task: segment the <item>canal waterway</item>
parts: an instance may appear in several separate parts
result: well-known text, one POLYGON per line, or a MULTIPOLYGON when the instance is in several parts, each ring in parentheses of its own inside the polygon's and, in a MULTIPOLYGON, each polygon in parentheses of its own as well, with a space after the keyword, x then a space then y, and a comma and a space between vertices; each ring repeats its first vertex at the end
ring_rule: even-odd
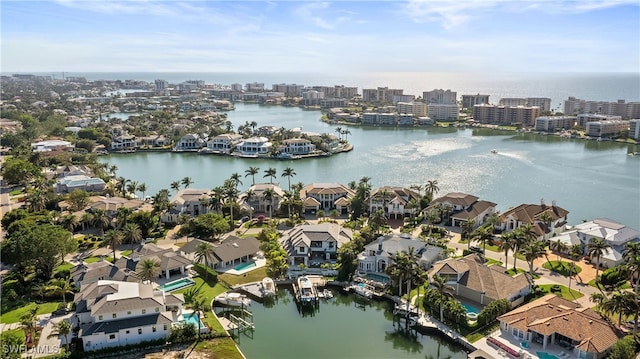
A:
MULTIPOLYGON (((506 132, 477 128, 389 128, 341 126, 352 133, 346 137, 354 146, 353 151, 328 157, 285 161, 262 159, 251 159, 190 153, 150 153, 114 154, 101 158, 118 167, 117 175, 147 185, 147 194, 152 194, 163 188, 170 189, 170 183, 188 176, 194 181, 191 188, 212 188, 220 185, 235 171, 243 176, 250 166, 258 167, 260 171, 255 182, 265 182, 264 170, 271 167, 277 169, 278 181, 285 188, 288 180, 279 176, 286 167, 294 168, 296 174, 291 183, 334 182, 346 183, 370 176, 373 187, 387 185, 408 186, 412 184, 423 184, 429 180, 438 180, 441 195, 453 191, 469 193, 497 204, 500 211, 525 203, 539 203, 542 198, 549 204, 555 200, 557 205, 569 210, 569 225, 599 217, 608 217, 640 230, 640 156, 628 156, 630 152, 639 151, 637 146, 608 142, 590 141, 524 133, 506 132)), ((236 126, 255 120, 259 126, 271 125, 288 128, 301 127, 306 131, 335 133, 336 126, 320 122, 321 113, 295 107, 271 106, 237 103, 235 111, 228 112, 228 119, 236 126)), ((240 188, 245 189, 251 185, 252 177, 245 177, 240 188)))
POLYGON ((398 323, 393 321, 392 304, 382 301, 363 301, 355 298, 353 294, 346 295, 334 290, 335 298, 320 303, 317 311, 300 313, 297 308, 295 300, 288 289, 280 289, 274 304, 267 306, 254 302, 249 309, 253 314, 255 330, 238 336, 238 345, 247 358, 372 358, 444 358, 459 359, 466 358, 466 352, 460 347, 443 338, 404 331, 404 322, 398 323))

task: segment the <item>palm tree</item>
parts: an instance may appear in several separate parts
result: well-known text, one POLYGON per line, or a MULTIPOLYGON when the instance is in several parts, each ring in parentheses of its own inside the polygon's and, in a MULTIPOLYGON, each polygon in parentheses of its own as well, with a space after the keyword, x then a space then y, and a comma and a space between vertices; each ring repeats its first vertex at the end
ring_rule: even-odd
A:
POLYGON ((69 349, 69 336, 71 332, 72 327, 69 321, 63 319, 63 320, 53 324, 52 332, 46 337, 50 339, 55 338, 62 336, 65 338, 65 345, 67 352, 69 349))
POLYGON ((546 233, 550 233, 552 231, 551 226, 552 221, 553 223, 553 218, 549 212, 547 210, 540 215, 538 219, 544 223, 545 223, 546 229, 546 233))
MULTIPOLYGON (((511 250, 515 250, 516 242, 516 240, 513 234, 513 232, 507 232, 502 235, 500 244, 499 245, 499 249, 500 251, 504 251, 505 255, 505 268, 508 268, 508 252, 511 250)), ((514 267, 515 265, 515 256, 514 258, 514 267)))
POLYGON ((416 191, 421 197, 422 195, 423 185, 419 184, 411 184, 409 188, 416 191))
POLYGON ((428 180, 426 184, 425 185, 425 191, 428 196, 430 201, 433 200, 434 195, 439 191, 438 182, 437 180, 428 180))
POLYGON ((222 206, 224 195, 225 188, 218 186, 214 188, 213 188, 210 194, 210 196, 209 205, 212 210, 218 213, 220 213, 222 206))
POLYGON ((342 129, 343 131, 342 127, 337 127, 335 130, 335 132, 339 134, 339 138, 341 141, 342 137, 342 129))
MULTIPOLYGON (((215 259, 214 254, 216 249, 210 243, 206 242, 202 242, 196 247, 195 252, 195 261, 199 263, 203 263, 208 268, 213 263, 215 259)), ((208 275, 209 271, 207 269, 206 274, 208 280, 208 275)))
POLYGON ((447 285, 447 278, 439 275, 434 275, 430 284, 431 289, 437 293, 438 303, 439 301, 440 315, 440 322, 444 322, 443 314, 444 304, 448 299, 453 298, 453 289, 447 285))
POLYGON ((127 223, 123 228, 123 232, 124 238, 129 244, 140 243, 142 242, 142 234, 141 230, 137 224, 135 223, 127 223))
POLYGON ((529 272, 533 277, 534 273, 534 267, 533 269, 535 259, 542 257, 546 252, 543 241, 536 240, 523 244, 525 245, 519 249, 521 253, 525 258, 529 266, 529 272))
POLYGON ((126 187, 127 183, 131 180, 128 180, 123 177, 119 177, 116 179, 117 183, 117 189, 120 194, 124 197, 126 197, 126 187))
POLYGON ((274 168, 269 168, 263 172, 265 172, 265 174, 263 177, 263 178, 270 177, 270 183, 274 183, 272 182, 276 177, 276 169, 274 168))
POLYGON ((274 195, 275 197, 275 192, 272 188, 268 188, 263 191, 263 199, 269 203, 269 218, 272 218, 273 203, 274 195))
POLYGON ((611 246, 605 242, 603 238, 593 238, 587 246, 587 250, 590 258, 596 258, 596 283, 599 283, 599 277, 598 277, 600 265, 600 259, 611 246))
POLYGON ((608 298, 601 303, 600 309, 606 313, 611 314, 618 314, 618 327, 621 327, 622 315, 628 315, 633 314, 630 310, 629 302, 630 297, 626 296, 623 291, 617 291, 608 298))
POLYGON ((74 287, 69 277, 65 279, 53 279, 46 288, 45 291, 51 295, 58 295, 62 297, 65 309, 67 306, 66 295, 71 294, 69 295, 74 295, 73 289, 74 287))
POLYGON ((116 176, 116 172, 118 169, 119 168, 115 165, 111 165, 109 168, 109 172, 112 177, 115 177, 116 176))
POLYGON ((104 235, 104 231, 109 225, 111 221, 103 209, 96 209, 93 214, 93 224, 100 229, 100 236, 104 235))
POLYGON ((124 207, 118 207, 116 211, 116 223, 118 228, 122 228, 127 224, 128 218, 133 212, 134 211, 130 208, 124 207))
POLYGON ((557 257, 557 261, 560 262, 560 253, 563 253, 569 250, 569 246, 565 243, 563 242, 559 239, 555 240, 557 241, 552 241, 550 246, 552 250, 556 251, 557 257))
POLYGON ((127 184, 126 188, 126 192, 125 197, 128 198, 130 194, 134 196, 137 189, 138 185, 136 181, 131 181, 127 184))
POLYGON ((124 237, 121 231, 115 230, 111 230, 107 231, 104 236, 104 240, 107 245, 112 248, 113 253, 114 263, 116 260, 116 251, 117 247, 121 244, 124 238, 124 237))
POLYGON ((136 189, 142 193, 142 199, 145 200, 145 194, 147 190, 146 183, 140 183, 136 189))
POLYGON ((91 213, 87 212, 84 212, 80 219, 82 226, 82 230, 85 230, 87 226, 91 226, 93 222, 93 216, 91 213))
POLYGON ((60 225, 64 228, 68 230, 69 232, 73 233, 78 223, 77 217, 73 214, 69 214, 65 216, 60 220, 60 225))
POLYGON ((253 207, 249 204, 253 199, 254 195, 255 197, 255 193, 253 190, 249 189, 244 194, 244 198, 245 202, 249 208, 250 215, 250 219, 252 219, 253 211, 253 207))
POLYGON ((230 177, 230 181, 231 180, 236 190, 239 184, 242 185, 243 183, 241 180, 241 176, 236 172, 237 173, 233 173, 230 177))
POLYGON ((20 318, 20 322, 22 325, 26 334, 30 335, 33 341, 35 338, 35 332, 37 325, 37 313, 39 309, 39 305, 35 305, 35 306, 31 308, 23 314, 20 318))
POLYGON ((143 282, 146 281, 151 281, 156 279, 159 275, 161 271, 160 262, 151 258, 147 258, 139 262, 136 268, 136 272, 143 282))
POLYGON ((634 290, 636 293, 639 291, 640 265, 640 243, 630 241, 625 244, 623 252, 623 256, 624 264, 629 271, 630 282, 634 283, 634 290))
POLYGON ((230 207, 230 228, 235 228, 234 223, 234 207, 238 198, 238 192, 233 183, 233 181, 228 179, 225 182, 223 186, 224 191, 223 196, 226 200, 227 205, 230 207))
POLYGON ((189 308, 193 310, 193 311, 190 316, 191 318, 195 315, 197 316, 198 322, 198 338, 200 338, 201 324, 201 313, 206 311, 208 310, 208 306, 205 298, 201 296, 196 296, 198 297, 193 298, 191 303, 188 306, 189 308))
POLYGON ((483 246, 483 251, 487 250, 486 249, 486 243, 492 240, 493 238, 493 229, 488 226, 484 226, 477 229, 472 233, 472 237, 469 242, 476 241, 482 244, 483 246))
POLYGON ((461 230, 461 238, 462 240, 466 240, 468 241, 467 245, 469 246, 466 248, 470 249, 471 240, 470 235, 475 225, 475 220, 468 218, 466 221, 462 222, 461 226, 460 224, 461 230))
POLYGON ((185 186, 184 187, 185 189, 189 187, 192 183, 193 185, 193 181, 190 176, 189 178, 188 176, 186 177, 185 177, 181 180, 181 184, 185 186))
POLYGON ((296 173, 293 168, 288 167, 284 169, 282 175, 281 173, 281 177, 288 177, 288 190, 291 191, 291 178, 295 176, 296 174, 296 173))
POLYGON ((174 181, 170 184, 170 188, 175 191, 178 192, 180 189, 180 182, 178 181, 174 181))
POLYGON ((347 141, 347 136, 350 135, 351 135, 351 133, 349 129, 344 129, 346 130, 342 131, 342 135, 343 134, 345 135, 344 140, 347 141))
POLYGON ((255 175, 258 174, 259 170, 259 168, 257 167, 249 167, 249 169, 245 170, 245 177, 250 176, 252 176, 252 184, 255 185, 255 175))

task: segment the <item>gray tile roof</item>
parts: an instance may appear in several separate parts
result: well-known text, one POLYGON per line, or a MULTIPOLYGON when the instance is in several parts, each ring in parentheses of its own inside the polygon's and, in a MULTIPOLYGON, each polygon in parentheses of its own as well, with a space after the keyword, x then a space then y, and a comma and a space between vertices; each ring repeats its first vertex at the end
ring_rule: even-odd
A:
POLYGON ((155 313, 155 314, 122 319, 95 323, 85 330, 78 334, 81 336, 88 336, 97 333, 106 333, 104 334, 116 333, 123 329, 149 326, 154 325, 158 325, 171 324, 173 320, 163 313, 155 313))

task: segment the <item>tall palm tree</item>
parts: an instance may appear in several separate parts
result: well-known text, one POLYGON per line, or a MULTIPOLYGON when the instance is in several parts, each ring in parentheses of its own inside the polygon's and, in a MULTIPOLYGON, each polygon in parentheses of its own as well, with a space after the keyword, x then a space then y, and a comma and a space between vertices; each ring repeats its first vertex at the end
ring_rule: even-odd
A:
POLYGON ((335 130, 335 132, 339 134, 339 138, 341 141, 342 137, 342 129, 343 131, 342 127, 337 127, 335 130))
POLYGON ((142 199, 145 200, 145 194, 147 190, 147 188, 146 183, 140 183, 136 189, 142 193, 142 199))
POLYGON ((104 240, 107 245, 112 249, 113 253, 114 263, 116 260, 116 251, 117 247, 121 244, 124 238, 124 237, 121 231, 115 230, 111 230, 107 231, 104 236, 104 240))
POLYGON ((252 202, 253 199, 255 195, 255 193, 253 190, 249 189, 244 194, 244 200, 247 205, 249 208, 250 215, 250 219, 252 219, 253 211, 253 207, 248 203, 252 202))
POLYGON ((553 221, 553 217, 551 215, 547 210, 540 215, 538 219, 544 223, 546 227, 546 232, 547 234, 552 232, 552 230, 551 225, 553 221))
POLYGON ((186 176, 181 180, 181 184, 183 185, 185 189, 189 187, 192 183, 193 185, 193 179, 192 181, 191 177, 186 176))
POLYGON ((61 226, 66 229, 70 232, 73 233, 78 223, 78 221, 77 217, 73 214, 69 214, 61 218, 60 223, 61 226))
POLYGON ((467 246, 468 244, 467 248, 470 249, 471 240, 470 235, 472 232, 473 228, 475 225, 475 220, 474 220, 470 218, 460 224, 461 230, 461 238, 462 240, 466 240, 468 241, 467 246))
POLYGON ((116 176, 116 172, 118 169, 119 168, 115 165, 111 165, 109 168, 109 172, 112 177, 115 177, 116 176))
MULTIPOLYGON (((508 268, 508 252, 511 250, 515 250, 516 242, 515 238, 514 237, 513 232, 505 232, 502 236, 501 241, 499 245, 499 250, 504 252, 505 254, 505 268, 508 268)), ((515 256, 514 258, 514 265, 515 263, 515 256)))
POLYGON ((425 191, 428 196, 429 196, 429 200, 431 201, 437 193, 439 191, 438 182, 437 180, 428 180, 426 184, 425 185, 425 191))
MULTIPOLYGON (((195 261, 203 264, 207 267, 211 266, 215 259, 214 254, 216 249, 210 243, 206 242, 202 242, 196 247, 195 252, 195 261)), ((209 271, 207 269, 206 274, 207 280, 209 271)))
POLYGON ((634 283, 634 291, 637 293, 640 287, 639 283, 640 277, 640 243, 630 241, 625 244, 623 252, 623 260, 625 265, 629 271, 629 276, 630 282, 634 283))
POLYGON ((611 246, 605 242, 603 238, 593 238, 587 246, 588 255, 591 259, 595 257, 596 261, 596 283, 599 283, 599 277, 598 277, 600 265, 600 260, 607 250, 611 248, 611 246))
POLYGON ((544 242, 539 240, 535 240, 530 242, 525 243, 520 249, 521 254, 524 256, 529 266, 529 272, 533 277, 534 273, 534 263, 535 259, 542 257, 546 252, 544 242))
POLYGON ((175 191, 178 192, 180 189, 180 181, 174 181, 170 184, 170 188, 175 191))
POLYGON ((127 224, 129 216, 134 212, 131 208, 123 207, 118 207, 116 211, 116 227, 118 228, 122 228, 127 224))
POLYGON ((243 183, 241 180, 241 175, 236 172, 230 176, 230 179, 237 190, 238 185, 242 185, 243 183))
POLYGON ((275 192, 272 188, 268 188, 263 191, 263 199, 269 203, 269 218, 272 218, 273 202, 273 200, 275 196, 275 192))
POLYGON ((486 243, 491 241, 493 238, 493 231, 491 227, 487 226, 483 226, 475 230, 472 234, 470 241, 476 241, 482 244, 483 246, 483 251, 487 250, 486 249, 486 243))
POLYGON ((119 193, 124 197, 126 197, 126 187, 127 183, 131 180, 126 179, 123 177, 119 177, 116 179, 117 185, 116 183, 116 187, 119 193))
POLYGON ((263 178, 270 177, 270 183, 274 183, 272 182, 276 177, 276 169, 274 168, 269 168, 263 172, 265 172, 265 174, 263 177, 263 178))
POLYGON ((188 306, 193 311, 189 317, 197 316, 198 322, 198 338, 200 338, 201 324, 201 313, 208 310, 208 306, 205 298, 201 296, 196 296, 188 306))
POLYGON ((136 272, 143 282, 146 281, 152 281, 156 279, 159 275, 161 271, 160 262, 151 258, 147 258, 139 262, 136 268, 136 272))
POLYGON ((46 337, 50 339, 55 338, 62 336, 65 338, 65 345, 67 352, 69 349, 69 336, 71 332, 72 327, 69 321, 62 319, 64 320, 54 323, 51 333, 46 337))
POLYGON ((291 178, 295 176, 296 174, 296 173, 293 168, 288 167, 284 169, 282 175, 281 173, 281 177, 288 177, 288 190, 291 191, 291 178))
POLYGON ((430 288, 437 293, 440 311, 440 321, 443 322, 444 316, 443 317, 444 304, 447 300, 453 298, 454 289, 447 285, 447 278, 439 275, 433 276, 430 284, 430 288))
POLYGON ((129 244, 140 243, 142 242, 142 234, 141 230, 137 224, 135 223, 128 223, 128 224, 124 226, 122 231, 124 236, 124 238, 129 244))
POLYGON ((39 309, 38 304, 25 312, 20 318, 20 322, 24 328, 25 334, 28 334, 33 341, 35 338, 35 332, 37 325, 37 313, 39 309))
POLYGON ((87 212, 84 212, 80 219, 82 226, 82 230, 84 230, 88 227, 92 225, 93 221, 93 216, 91 213, 87 212))
POLYGON ((559 238, 555 241, 551 242, 550 246, 552 250, 556 251, 557 257, 557 261, 560 262, 560 253, 564 253, 568 251, 569 247, 566 243, 562 242, 559 238))
POLYGON ((109 217, 103 209, 98 209, 94 211, 93 216, 93 224, 100 229, 100 236, 104 235, 104 230, 110 225, 111 221, 109 217))
POLYGON ((66 296, 74 294, 73 290, 74 286, 71 282, 71 278, 67 277, 66 279, 55 279, 51 280, 45 290, 51 295, 58 295, 62 297, 63 302, 65 309, 67 306, 66 296))
POLYGON ((220 186, 216 186, 218 187, 213 188, 210 194, 210 198, 209 203, 210 208, 217 213, 221 212, 225 189, 220 186))
POLYGON ((249 167, 249 169, 245 170, 245 177, 250 176, 252 176, 252 185, 255 185, 255 175, 258 174, 259 170, 259 168, 257 167, 249 167))
POLYGON ((611 314, 618 314, 618 327, 621 327, 622 317, 624 315, 628 315, 633 314, 630 309, 628 301, 630 297, 626 296, 623 291, 617 291, 608 298, 601 303, 600 309, 606 313, 611 314))
POLYGON ((138 186, 138 183, 135 181, 131 181, 127 184, 126 188, 126 192, 125 197, 129 199, 129 195, 133 195, 134 197, 138 186))
POLYGON ((236 188, 233 183, 233 181, 228 179, 225 182, 223 186, 224 189, 223 196, 226 200, 226 204, 230 207, 230 228, 235 228, 234 223, 234 209, 236 202, 238 198, 238 192, 236 188))
POLYGON ((422 195, 422 191, 424 187, 423 185, 419 184, 411 184, 409 188, 416 191, 421 197, 422 195))

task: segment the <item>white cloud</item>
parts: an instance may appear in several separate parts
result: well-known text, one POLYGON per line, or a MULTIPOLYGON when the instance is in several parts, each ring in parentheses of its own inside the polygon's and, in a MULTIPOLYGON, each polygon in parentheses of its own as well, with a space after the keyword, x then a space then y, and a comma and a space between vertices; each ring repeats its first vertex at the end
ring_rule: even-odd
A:
POLYGON ((479 0, 440 0, 436 1, 424 0, 410 0, 403 7, 403 13, 413 21, 418 23, 431 22, 438 22, 446 29, 450 29, 466 22, 479 11, 491 8, 495 6, 495 1, 479 0))
POLYGON ((325 19, 318 15, 321 11, 329 8, 330 4, 326 2, 311 2, 297 7, 293 12, 294 16, 296 16, 303 20, 323 29, 331 30, 335 27, 330 21, 325 19))

